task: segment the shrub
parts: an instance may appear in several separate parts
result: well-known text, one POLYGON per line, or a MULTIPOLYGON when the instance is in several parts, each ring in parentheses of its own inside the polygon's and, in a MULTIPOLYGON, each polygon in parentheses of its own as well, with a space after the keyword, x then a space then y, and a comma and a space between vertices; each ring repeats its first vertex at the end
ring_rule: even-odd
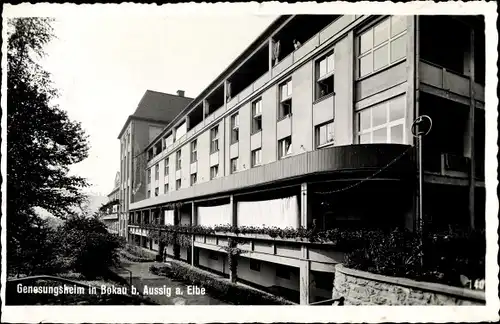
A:
POLYGON ((346 266, 355 269, 391 276, 404 277, 412 279, 430 281, 457 286, 461 286, 460 275, 464 275, 473 280, 484 278, 485 270, 485 241, 484 231, 462 231, 452 230, 427 232, 424 236, 405 230, 396 229, 391 231, 375 230, 360 230, 352 232, 352 237, 356 237, 356 247, 346 255, 346 266))
POLYGON ((58 230, 60 241, 60 254, 64 256, 68 269, 81 273, 87 277, 94 278, 106 274, 109 267, 116 265, 119 261, 119 250, 124 244, 124 239, 108 232, 105 226, 98 218, 78 216, 67 220, 58 230))
POLYGON ((120 256, 130 261, 135 262, 150 262, 154 261, 154 258, 150 257, 141 257, 131 254, 124 250, 123 250, 119 252, 120 256))
POLYGON ((124 249, 120 252, 120 255, 127 259, 131 261, 138 262, 150 262, 155 260, 156 256, 151 252, 147 252, 145 251, 141 248, 137 246, 126 244, 124 249))
POLYGON ((164 265, 150 265, 150 271, 155 274, 166 276, 173 279, 206 288, 209 293, 214 297, 232 304, 241 305, 292 305, 293 303, 282 298, 266 293, 239 285, 234 284, 226 280, 208 272, 196 268, 176 261, 169 261, 171 267, 164 265))

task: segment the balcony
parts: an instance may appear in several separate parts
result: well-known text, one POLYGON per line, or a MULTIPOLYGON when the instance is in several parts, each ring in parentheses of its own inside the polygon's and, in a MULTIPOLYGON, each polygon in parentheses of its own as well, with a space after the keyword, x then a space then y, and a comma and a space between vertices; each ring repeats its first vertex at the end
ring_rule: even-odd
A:
MULTIPOLYGON (((363 145, 355 145, 339 146, 317 150, 295 155, 288 158, 240 172, 201 183, 191 187, 172 192, 168 195, 163 195, 144 200, 131 204, 130 210, 138 209, 198 197, 213 195, 294 178, 298 178, 320 173, 338 173, 366 171, 375 171, 383 167, 404 152, 409 150, 409 146, 396 144, 365 144, 363 145)), ((410 154, 406 154, 399 162, 398 172, 393 175, 396 179, 402 178, 410 166, 410 154)))
POLYGON ((103 220, 118 220, 118 214, 116 213, 110 213, 112 214, 105 215, 100 218, 103 220))
MULTIPOLYGON (((230 237, 238 237, 245 240, 237 245, 241 250, 245 251, 245 257, 276 263, 286 264, 299 267, 302 259, 302 246, 307 246, 308 252, 308 258, 311 262, 311 270, 333 272, 333 265, 343 262, 344 256, 344 248, 340 247, 334 242, 311 242, 305 239, 297 238, 286 238, 274 237, 264 234, 236 234, 228 232, 217 232, 209 234, 184 234, 187 235, 193 235, 194 242, 193 243, 195 247, 215 251, 222 251, 228 246, 230 237)), ((162 231, 161 227, 153 229, 147 225, 129 225, 129 232, 136 235, 147 236, 150 231, 162 231)))

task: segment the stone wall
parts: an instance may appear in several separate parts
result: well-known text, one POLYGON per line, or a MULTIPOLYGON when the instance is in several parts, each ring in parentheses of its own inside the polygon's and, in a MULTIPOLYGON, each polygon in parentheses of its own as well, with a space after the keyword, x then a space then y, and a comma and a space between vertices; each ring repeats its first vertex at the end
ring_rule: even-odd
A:
POLYGON ((485 296, 483 291, 473 290, 426 282, 420 282, 403 278, 384 276, 347 268, 337 264, 336 268, 333 292, 332 298, 338 298, 342 296, 345 298, 345 305, 485 305, 485 296))

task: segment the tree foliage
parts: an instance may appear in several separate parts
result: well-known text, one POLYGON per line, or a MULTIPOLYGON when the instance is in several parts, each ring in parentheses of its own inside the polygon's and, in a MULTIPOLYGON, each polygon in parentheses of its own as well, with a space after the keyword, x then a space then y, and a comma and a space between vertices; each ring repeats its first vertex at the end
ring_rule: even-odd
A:
POLYGON ((108 268, 119 262, 119 249, 124 247, 124 239, 107 231, 105 224, 96 217, 74 216, 66 221, 64 225, 59 228, 60 248, 60 254, 64 259, 68 268, 89 277, 96 277, 105 274, 108 268))
POLYGON ((7 58, 8 74, 7 83, 7 152, 8 200, 9 214, 25 213, 35 206, 41 207, 56 216, 62 217, 72 212, 71 207, 79 204, 84 198, 80 190, 88 184, 82 177, 69 175, 69 166, 82 161, 88 154, 87 138, 80 123, 71 121, 66 112, 52 104, 58 93, 51 83, 49 73, 40 66, 36 59, 45 55, 43 48, 53 37, 49 19, 37 18, 18 18, 9 21, 10 29, 7 58))
POLYGON ((79 205, 85 198, 80 189, 88 185, 83 178, 69 174, 69 166, 85 159, 88 154, 87 138, 80 123, 69 120, 68 114, 53 103, 58 94, 50 79, 50 74, 41 67, 39 60, 45 55, 44 47, 53 39, 52 20, 44 18, 17 18, 8 20, 7 35, 7 199, 7 226, 8 242, 7 246, 9 262, 21 264, 30 260, 20 260, 25 253, 19 252, 31 248, 25 232, 37 228, 37 217, 33 207, 41 207, 57 217, 64 218, 74 212, 74 207, 79 205))

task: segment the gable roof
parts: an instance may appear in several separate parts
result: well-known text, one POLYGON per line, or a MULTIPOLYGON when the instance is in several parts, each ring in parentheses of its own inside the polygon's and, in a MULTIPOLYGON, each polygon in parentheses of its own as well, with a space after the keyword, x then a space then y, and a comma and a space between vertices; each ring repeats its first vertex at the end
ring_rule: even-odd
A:
POLYGON ((143 118, 169 122, 180 113, 182 109, 186 107, 193 99, 186 97, 148 90, 147 90, 140 102, 136 110, 132 116, 143 118))
POLYGON ((134 113, 128 117, 128 118, 119 134, 118 138, 120 138, 131 119, 137 119, 157 122, 167 125, 193 100, 193 98, 185 97, 149 90, 147 90, 140 101, 134 113))

